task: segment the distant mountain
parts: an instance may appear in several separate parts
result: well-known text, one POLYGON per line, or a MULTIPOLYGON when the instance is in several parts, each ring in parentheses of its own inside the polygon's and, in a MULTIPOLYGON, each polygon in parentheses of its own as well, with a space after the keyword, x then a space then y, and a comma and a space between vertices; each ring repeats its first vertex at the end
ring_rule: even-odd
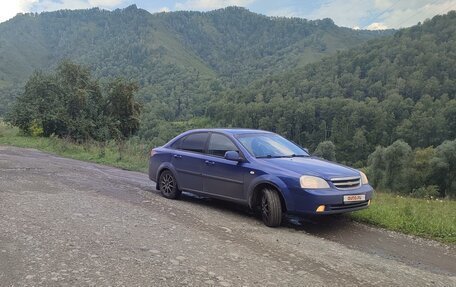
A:
POLYGON ((331 19, 326 19, 313 21, 297 18, 273 18, 253 13, 244 8, 236 7, 227 8, 205 13, 197 12, 186 12, 164 13, 156 15, 172 33, 210 67, 219 76, 228 81, 246 83, 256 78, 260 78, 268 74, 273 74, 316 61, 329 54, 355 46, 367 40, 392 33, 392 31, 365 31, 349 29, 336 26, 331 19))
POLYGON ((354 48, 344 51, 315 63, 303 67, 299 67, 252 83, 248 88, 243 89, 244 100, 248 101, 255 95, 262 93, 266 102, 276 94, 286 95, 302 99, 324 97, 342 97, 360 100, 370 97, 382 100, 392 93, 417 101, 427 94, 437 98, 444 96, 454 98, 456 91, 456 11, 452 11, 445 15, 435 17, 415 26, 397 31, 394 35, 374 40, 354 48))
POLYGON ((323 57, 360 44, 377 37, 388 35, 393 32, 359 31, 336 26, 330 19, 308 21, 304 19, 272 18, 250 12, 244 8, 232 7, 205 13, 197 12, 176 12, 151 14, 133 5, 124 9, 119 9, 111 12, 97 9, 71 11, 67 10, 19 15, 8 21, 0 24, 0 114, 4 112, 12 94, 18 92, 27 78, 37 69, 50 70, 62 59, 70 59, 90 66, 95 75, 102 78, 120 76, 138 81, 143 89, 140 93, 145 102, 178 94, 189 100, 195 95, 203 94, 207 97, 225 87, 238 87, 268 75, 303 66, 308 63, 317 61, 323 57))

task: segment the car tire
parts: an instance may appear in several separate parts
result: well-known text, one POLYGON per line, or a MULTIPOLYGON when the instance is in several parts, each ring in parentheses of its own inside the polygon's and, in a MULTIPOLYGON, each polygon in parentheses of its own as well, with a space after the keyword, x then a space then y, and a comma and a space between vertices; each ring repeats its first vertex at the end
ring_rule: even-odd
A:
POLYGON ((261 199, 260 204, 260 208, 263 222, 266 226, 271 227, 277 227, 281 225, 282 219, 282 210, 281 203, 279 195, 277 191, 273 189, 267 188, 263 190, 261 199))
POLYGON ((168 170, 164 170, 160 175, 159 180, 159 185, 161 194, 166 198, 171 199, 177 199, 181 196, 181 191, 179 190, 177 185, 177 181, 172 172, 168 170))

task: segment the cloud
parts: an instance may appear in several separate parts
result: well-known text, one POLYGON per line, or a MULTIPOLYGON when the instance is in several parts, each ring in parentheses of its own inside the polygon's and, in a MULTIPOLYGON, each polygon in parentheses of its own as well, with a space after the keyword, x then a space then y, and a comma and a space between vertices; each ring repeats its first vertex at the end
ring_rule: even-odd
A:
MULTIPOLYGON (((388 27, 382 23, 376 22, 373 23, 369 25, 368 25, 366 29, 371 30, 383 30, 388 29, 388 27)), ((358 28, 359 30, 359 27, 358 28)))
POLYGON ((360 24, 362 20, 367 18, 376 12, 376 9, 372 0, 368 1, 346 0, 334 0, 323 4, 318 8, 302 16, 306 17, 304 18, 314 19, 331 18, 337 25, 342 26, 348 27, 363 26, 360 24))
POLYGON ((300 14, 295 8, 291 7, 283 7, 285 8, 276 9, 272 10, 267 13, 268 16, 287 17, 289 18, 294 17, 299 17, 300 15, 300 14))
POLYGON ((94 7, 98 7, 102 8, 109 9, 113 8, 121 4, 126 0, 15 0, 13 1, 2 1, 0 4, 0 22, 5 21, 13 17, 19 13, 24 13, 34 11, 38 12, 43 11, 53 11, 61 9, 84 9, 94 7))
POLYGON ((85 9, 95 7, 105 8, 108 9, 113 8, 121 4, 125 0, 42 0, 33 6, 34 10, 39 11, 53 11, 63 9, 85 9))
POLYGON ((456 9, 456 0, 436 0, 432 2, 428 0, 401 1, 395 0, 368 0, 364 1, 352 0, 332 0, 321 5, 318 8, 306 13, 300 13, 296 16, 312 19, 331 18, 338 26, 353 27, 360 27, 364 29, 396 28, 409 27, 434 16, 438 14, 444 14, 451 10, 456 9))
POLYGON ((244 7, 256 1, 257 0, 187 0, 184 2, 177 2, 175 5, 176 10, 201 10, 205 11, 215 9, 221 8, 229 6, 240 6, 244 7))
POLYGON ((393 9, 382 15, 379 20, 382 20, 382 23, 389 27, 399 28, 408 27, 416 24, 434 16, 438 14, 444 14, 452 10, 456 9, 456 0, 446 0, 429 3, 428 1, 422 0, 412 1, 414 5, 397 5, 396 9, 393 9))
POLYGON ((171 10, 171 9, 167 7, 164 7, 160 8, 156 11, 159 12, 170 12, 171 10))
POLYGON ((19 13, 23 13, 28 12, 30 8, 34 3, 38 2, 38 0, 17 0, 15 1, 3 1, 3 2, 0 7, 0 22, 6 21, 7 20, 13 17, 19 13))
POLYGON ((123 2, 123 0, 90 0, 88 1, 90 5, 100 7, 107 7, 111 8, 117 6, 123 2))
POLYGON ((400 1, 395 2, 394 2, 390 0, 374 0, 374 4, 376 8, 381 9, 387 9, 395 5, 398 2, 400 1))

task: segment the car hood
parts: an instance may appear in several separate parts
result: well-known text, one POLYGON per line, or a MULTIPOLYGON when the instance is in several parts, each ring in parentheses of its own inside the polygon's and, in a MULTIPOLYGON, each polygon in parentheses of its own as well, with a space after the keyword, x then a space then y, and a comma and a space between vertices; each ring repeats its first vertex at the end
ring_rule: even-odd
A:
POLYGON ((262 163, 276 169, 282 170, 284 172, 291 171, 299 175, 309 175, 321 177, 328 180, 332 178, 339 177, 346 177, 359 176, 360 172, 352 168, 324 160, 319 158, 311 157, 295 157, 293 158, 277 158, 261 159, 262 163))

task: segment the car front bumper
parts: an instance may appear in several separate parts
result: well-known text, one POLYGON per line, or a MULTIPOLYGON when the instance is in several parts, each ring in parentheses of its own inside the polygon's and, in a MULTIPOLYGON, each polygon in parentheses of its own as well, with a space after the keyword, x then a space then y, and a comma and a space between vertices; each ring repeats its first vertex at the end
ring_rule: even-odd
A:
POLYGON ((374 191, 370 185, 364 185, 356 189, 348 190, 329 189, 321 190, 305 190, 300 188, 296 188, 289 191, 288 201, 286 203, 288 213, 298 215, 319 215, 343 213, 354 211, 367 208, 370 204, 370 200, 372 199, 374 191), (354 202, 344 202, 344 195, 365 195, 365 200, 354 202), (317 208, 324 205, 324 211, 317 212, 317 208))

